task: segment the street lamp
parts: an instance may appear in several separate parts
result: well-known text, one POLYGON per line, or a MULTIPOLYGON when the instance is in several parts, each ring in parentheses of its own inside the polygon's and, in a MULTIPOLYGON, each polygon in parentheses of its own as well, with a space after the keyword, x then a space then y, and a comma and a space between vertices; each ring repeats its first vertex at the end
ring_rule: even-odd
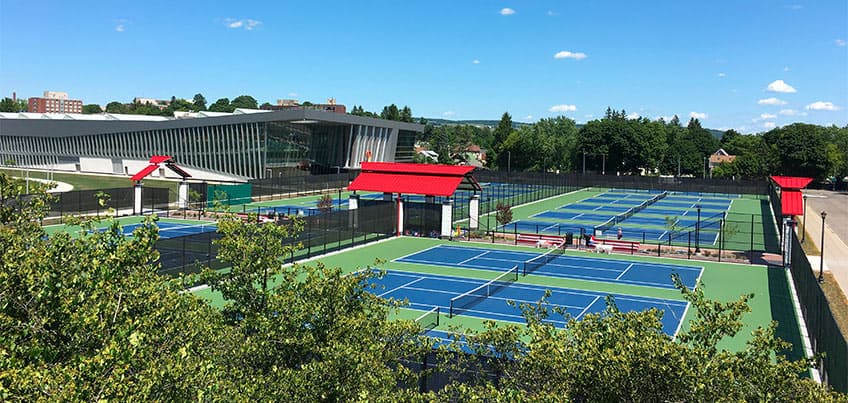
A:
POLYGON ((808 196, 809 195, 805 194, 803 196, 803 229, 801 242, 802 244, 805 240, 806 232, 806 204, 808 196))
POLYGON ((707 161, 707 157, 704 157, 704 161, 702 167, 703 175, 703 179, 706 179, 706 173, 707 161))
POLYGON ((701 253, 700 246, 699 248, 700 228, 700 221, 701 205, 697 203, 696 207, 697 211, 696 234, 696 245, 695 254, 697 255, 701 253))
POLYGON ((602 175, 605 175, 605 161, 606 153, 602 154, 603 159, 602 160, 602 175))
POLYGON ((823 274, 824 256, 824 250, 825 220, 827 215, 826 211, 821 211, 822 225, 822 235, 820 249, 821 253, 820 262, 820 270, 818 278, 819 283, 822 283, 824 280, 823 274))
POLYGON ((583 167, 583 175, 587 174, 586 173, 586 152, 587 151, 583 150, 583 159, 582 163, 583 167))

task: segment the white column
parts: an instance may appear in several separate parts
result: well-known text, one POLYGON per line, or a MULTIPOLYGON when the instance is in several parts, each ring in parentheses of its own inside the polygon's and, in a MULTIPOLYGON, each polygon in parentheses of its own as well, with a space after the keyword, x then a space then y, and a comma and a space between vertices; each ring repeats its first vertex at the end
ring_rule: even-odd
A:
POLYGON ((469 229, 477 229, 479 226, 478 219, 479 221, 479 206, 480 196, 475 194, 471 198, 469 204, 469 229))
POLYGON ((452 200, 448 199, 442 203, 442 210, 441 233, 441 237, 445 237, 452 238, 452 200))
POLYGON ((134 189, 134 215, 142 215, 143 211, 142 210, 142 186, 140 181, 135 184, 134 189))
POLYGON ((351 194, 349 197, 348 213, 349 217, 349 225, 353 228, 358 228, 358 207, 360 195, 356 194, 351 194))
POLYGON ((179 185, 178 192, 178 209, 186 209, 188 206, 188 191, 189 187, 187 181, 183 180, 179 185))
POLYGON ((398 227, 397 234, 398 236, 403 234, 404 230, 404 203, 402 198, 398 196, 397 207, 397 220, 398 218, 397 229, 398 227))

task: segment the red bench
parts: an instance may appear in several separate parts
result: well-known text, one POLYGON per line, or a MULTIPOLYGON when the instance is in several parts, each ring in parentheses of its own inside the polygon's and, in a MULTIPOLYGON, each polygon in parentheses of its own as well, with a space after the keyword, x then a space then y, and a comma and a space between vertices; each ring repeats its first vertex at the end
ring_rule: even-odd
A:
POLYGON ((560 236, 549 235, 535 234, 518 234, 516 238, 516 244, 529 245, 540 247, 546 247, 554 245, 558 245, 564 242, 564 237, 560 236))
POLYGON ((612 250, 628 252, 632 254, 639 250, 640 242, 627 241, 614 239, 608 239, 604 238, 598 239, 592 236, 590 241, 590 245, 595 245, 597 250, 602 250, 601 248, 597 248, 597 245, 604 245, 612 247, 612 250))

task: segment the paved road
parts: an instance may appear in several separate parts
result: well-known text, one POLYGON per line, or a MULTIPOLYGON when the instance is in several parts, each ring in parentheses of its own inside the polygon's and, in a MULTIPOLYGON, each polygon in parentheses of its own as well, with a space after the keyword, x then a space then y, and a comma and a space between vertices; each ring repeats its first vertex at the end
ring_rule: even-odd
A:
MULTIPOLYGON (((827 212, 825 223, 825 240, 824 255, 825 269, 832 272, 844 293, 848 296, 848 192, 836 192, 820 190, 808 190, 804 192, 808 195, 806 210, 807 218, 807 234, 817 247, 821 249, 822 220, 820 215, 823 210, 827 212)), ((810 263, 814 269, 818 267, 820 261, 817 257, 809 256, 810 263)))

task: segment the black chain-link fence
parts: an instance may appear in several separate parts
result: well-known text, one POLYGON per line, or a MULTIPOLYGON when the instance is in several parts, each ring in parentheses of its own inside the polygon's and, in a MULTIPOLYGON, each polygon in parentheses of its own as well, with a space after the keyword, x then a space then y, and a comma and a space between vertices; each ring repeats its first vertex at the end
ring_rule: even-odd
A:
MULTIPOLYGON (((128 215, 133 213, 134 205, 134 187, 127 187, 92 190, 83 190, 64 192, 55 194, 53 199, 50 203, 50 210, 47 217, 59 217, 67 215, 87 215, 94 214, 99 215, 104 214, 111 209, 115 209, 113 214, 122 215, 128 215)), ((142 187, 142 207, 145 212, 167 210, 169 206, 169 188, 142 187)))
POLYGON ((833 389, 848 394, 848 341, 839 327, 833 315, 826 297, 795 233, 792 231, 791 264, 790 269, 808 334, 811 341, 813 354, 825 353, 818 363, 823 383, 830 385, 833 389))
MULTIPOLYGON (((292 238, 279 240, 286 244, 302 244, 300 248, 287 257, 286 262, 303 259, 393 236, 396 232, 396 217, 394 204, 390 202, 366 203, 356 210, 336 211, 324 214, 302 217, 304 221, 304 230, 292 238)), ((189 274, 199 272, 205 265, 215 269, 225 268, 225 264, 217 260, 217 246, 214 242, 222 236, 214 231, 162 239, 157 242, 156 247, 160 254, 160 273, 175 276, 181 273, 189 274)), ((289 217, 279 216, 276 225, 287 225, 291 222, 289 217)))

